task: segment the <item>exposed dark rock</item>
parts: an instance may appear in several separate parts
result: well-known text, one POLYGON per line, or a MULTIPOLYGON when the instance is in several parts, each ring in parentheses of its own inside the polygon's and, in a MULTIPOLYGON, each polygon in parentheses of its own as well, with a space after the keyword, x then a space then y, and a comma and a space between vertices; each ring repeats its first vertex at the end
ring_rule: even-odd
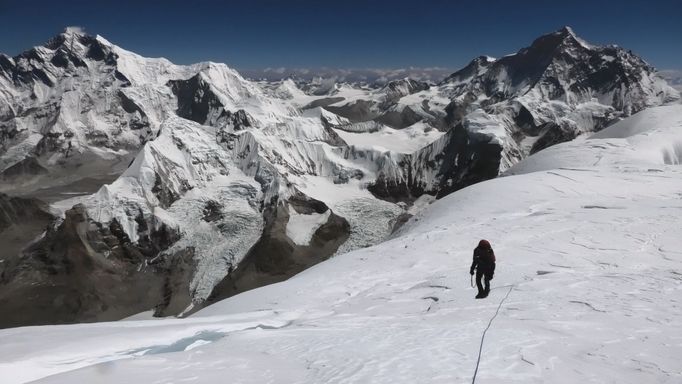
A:
POLYGON ((166 272, 161 276, 163 277, 162 300, 155 308, 154 315, 158 317, 174 316, 182 314, 192 303, 192 298, 190 294, 190 283, 196 267, 195 262, 195 253, 193 248, 186 248, 158 259, 158 268, 166 272))
POLYGON ((227 126, 232 127, 232 131, 240 131, 253 126, 254 124, 253 120, 245 110, 240 109, 233 113, 229 113, 227 117, 227 126))
POLYGON ((392 222, 392 228, 391 232, 394 233, 404 225, 413 215, 405 212, 401 214, 392 222))
POLYGON ((220 282, 213 290, 209 298, 203 305, 209 305, 220 300, 257 287, 282 281, 330 257, 347 238, 350 234, 350 226, 346 220, 332 212, 327 221, 315 232, 309 245, 305 246, 298 245, 286 236, 286 227, 289 217, 289 209, 294 209, 300 214, 325 213, 329 208, 323 203, 300 194, 289 200, 289 208, 281 204, 272 205, 266 208, 264 215, 266 220, 266 225, 261 238, 253 247, 239 266, 220 282))
POLYGON ((410 126, 422 120, 423 118, 422 116, 416 113, 409 107, 405 107, 399 112, 393 110, 385 112, 383 115, 377 117, 375 121, 396 129, 402 129, 410 126))
POLYGON ((453 127, 461 122, 467 114, 471 112, 471 104, 478 98, 475 94, 471 92, 467 92, 461 99, 451 101, 445 108, 446 115, 445 120, 445 125, 449 127, 453 127))
POLYGON ((79 38, 80 43, 87 47, 86 57, 93 60, 97 61, 101 61, 109 65, 115 65, 118 57, 111 49, 110 47, 103 44, 99 41, 96 37, 88 35, 81 35, 79 38))
MULTIPOLYGON (((339 134, 335 132, 331 125, 329 125, 325 124, 325 131, 327 135, 327 139, 325 142, 333 146, 339 146, 339 147, 348 145, 339 135, 339 134)), ((323 125, 324 123, 324 119, 322 119, 323 121, 323 125)))
POLYGON ((372 111, 372 107, 375 103, 373 101, 359 100, 357 102, 340 106, 334 106, 330 105, 323 108, 331 112, 355 122, 359 122, 372 120, 378 116, 377 113, 372 111))
POLYGON ((170 313, 178 307, 174 302, 173 295, 188 295, 187 291, 179 293, 177 281, 192 268, 186 257, 181 257, 177 260, 150 258, 172 244, 178 234, 162 235, 168 237, 153 240, 159 234, 150 234, 150 244, 161 244, 165 248, 146 250, 131 242, 115 220, 106 228, 90 220, 84 207, 78 205, 67 212, 62 223, 48 230, 44 237, 23 251, 22 257, 12 259, 4 269, 0 278, 0 305, 3 309, 0 316, 0 327, 115 320, 156 307, 159 312, 170 313), (182 268, 174 268, 180 263, 182 268))
POLYGON ((531 154, 539 151, 555 144, 572 140, 576 137, 577 133, 576 131, 568 127, 552 123, 548 123, 543 126, 541 136, 534 144, 531 149, 531 154))
POLYGON ((2 276, 4 269, 20 256, 21 251, 44 232, 55 218, 49 211, 48 206, 39 200, 30 198, 13 197, 0 193, 0 261, 0 276, 2 276))
POLYGON ((131 84, 129 79, 123 74, 120 71, 116 70, 114 72, 114 78, 118 80, 124 84, 121 85, 125 86, 129 86, 131 84))
POLYGON ((445 79, 444 79, 443 83, 458 83, 470 80, 472 78, 481 74, 493 61, 485 56, 479 56, 473 60, 463 68, 452 74, 445 79))
POLYGON ((221 204, 213 200, 208 200, 205 205, 203 212, 203 220, 207 222, 211 222, 218 221, 223 219, 222 206, 221 204))
POLYGON ((221 126, 225 125, 227 120, 231 114, 226 110, 216 94, 211 89, 209 84, 203 80, 203 74, 198 74, 186 80, 171 80, 168 84, 171 89, 178 99, 178 107, 177 112, 178 116, 206 125, 221 126))
POLYGON ((70 51, 63 49, 59 49, 51 59, 51 63, 58 67, 63 68, 67 68, 71 64, 76 67, 87 67, 87 65, 81 58, 74 54, 70 51))
POLYGON ((157 174, 155 179, 155 183, 152 189, 152 191, 159 201, 161 208, 169 208, 172 204, 180 198, 180 196, 163 182, 163 178, 157 174))
POLYGON ((311 109, 317 107, 325 107, 338 102, 345 100, 345 98, 343 97, 325 97, 327 98, 323 98, 315 100, 314 100, 307 105, 302 108, 303 110, 307 109, 311 109))
POLYGON ((439 198, 458 190, 478 182, 494 178, 498 175, 502 152, 502 146, 492 141, 489 136, 473 134, 466 130, 462 124, 458 124, 437 141, 411 155, 406 155, 400 164, 407 176, 400 180, 391 179, 382 174, 377 179, 368 189, 377 197, 390 201, 411 201, 425 193, 435 195, 439 198), (437 182, 433 184, 428 184, 423 180, 432 180, 426 175, 434 175, 437 182))
POLYGON ((0 173, 0 180, 6 182, 10 182, 18 177, 25 176, 33 176, 47 174, 48 172, 37 160, 35 157, 29 157, 9 167, 0 173))
POLYGON ((515 124, 519 127, 521 131, 530 136, 536 136, 541 132, 542 127, 537 125, 535 121, 534 117, 530 111, 523 105, 519 103, 518 111, 514 117, 515 124))
POLYGON ((149 120, 146 114, 140 106, 131 99, 120 89, 117 93, 121 103, 121 107, 125 110, 124 111, 132 116, 129 121, 130 126, 132 130, 137 130, 150 127, 149 120))
POLYGON ((42 202, 36 199, 28 199, 9 196, 0 192, 0 233, 4 231, 12 226, 24 223, 29 220, 36 219, 47 222, 54 218, 49 212, 48 206, 42 202))
POLYGON ((428 83, 414 80, 414 79, 407 78, 400 80, 395 80, 388 83, 383 87, 382 91, 385 95, 385 99, 382 105, 383 108, 387 108, 396 103, 401 98, 405 96, 429 89, 430 87, 428 83))
POLYGON ((0 71, 4 72, 5 74, 9 73, 15 68, 15 64, 14 63, 10 57, 4 54, 0 53, 0 71))

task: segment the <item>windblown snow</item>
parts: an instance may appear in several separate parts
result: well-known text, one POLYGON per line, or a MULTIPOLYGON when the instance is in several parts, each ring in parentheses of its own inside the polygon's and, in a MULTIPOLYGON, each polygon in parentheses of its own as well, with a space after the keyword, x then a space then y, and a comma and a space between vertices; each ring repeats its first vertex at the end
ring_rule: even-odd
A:
MULTIPOLYGON (((682 172, 679 167, 682 105, 647 109, 585 140, 561 144, 535 154, 510 169, 506 176, 471 186, 440 199, 415 216, 390 241, 334 257, 286 281, 247 292, 215 304, 185 319, 121 321, 106 323, 7 329, 0 331, 0 375, 5 383, 141 382, 340 383, 438 383, 471 382, 481 349, 477 383, 574 383, 578 382, 675 383, 682 381, 682 236, 682 172), (490 239, 499 260, 491 293, 486 300, 474 300, 468 272, 472 250, 480 238, 490 239), (480 337, 499 308, 482 343, 480 337)), ((307 234, 296 229, 295 218, 292 229, 303 241, 307 234)))

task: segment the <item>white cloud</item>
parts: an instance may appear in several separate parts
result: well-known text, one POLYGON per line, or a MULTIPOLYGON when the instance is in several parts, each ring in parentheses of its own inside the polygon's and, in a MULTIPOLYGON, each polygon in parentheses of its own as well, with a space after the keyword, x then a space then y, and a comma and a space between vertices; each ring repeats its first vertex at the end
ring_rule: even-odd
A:
POLYGON ((360 82, 375 83, 385 83, 389 81, 400 79, 408 77, 423 81, 434 82, 438 82, 457 70, 452 68, 434 67, 380 68, 329 68, 325 67, 319 68, 291 68, 281 67, 279 68, 266 68, 262 70, 245 70, 239 71, 245 76, 254 79, 262 79, 274 81, 289 77, 299 78, 303 80, 311 81, 315 78, 332 79, 336 81, 360 82))
POLYGON ((669 69, 667 70, 662 70, 658 72, 660 76, 664 78, 672 87, 682 92, 682 70, 676 69, 669 69))

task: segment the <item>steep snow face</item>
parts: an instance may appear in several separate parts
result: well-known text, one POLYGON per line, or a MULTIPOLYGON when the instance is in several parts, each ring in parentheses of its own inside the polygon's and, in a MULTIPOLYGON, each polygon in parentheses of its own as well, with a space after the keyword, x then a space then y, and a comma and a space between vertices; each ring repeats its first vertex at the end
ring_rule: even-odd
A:
MULTIPOLYGON (((474 142, 488 141, 498 145, 498 172, 502 172, 530 154, 558 143, 571 140, 583 134, 595 132, 622 118, 649 107, 672 102, 679 99, 679 92, 668 85, 651 66, 627 50, 614 46, 594 46, 579 38, 568 26, 558 31, 539 37, 528 47, 499 59, 483 56, 477 58, 436 85, 417 86, 418 83, 409 81, 393 82, 382 88, 373 90, 340 86, 331 96, 315 101, 305 100, 310 105, 319 105, 357 124, 346 124, 352 132, 373 127, 369 123, 386 125, 396 130, 420 124, 446 131, 461 125, 468 132, 477 137, 474 142)), ((433 174, 437 185, 456 183, 458 179, 466 179, 465 174, 440 171, 433 174)), ((464 152, 450 157, 463 159, 464 152)), ((423 184, 422 180, 409 180, 413 184, 423 184)), ((404 168, 404 175, 409 179, 409 168, 404 168)), ((453 189, 464 187, 470 183, 461 183, 453 189)), ((400 184, 402 180, 392 180, 388 183, 400 184)), ((459 134, 458 139, 472 140, 459 134)), ((477 181, 486 179, 480 176, 477 181)))
MULTIPOLYGON (((129 81, 117 68, 117 55, 113 47, 101 39, 84 35, 71 29, 53 39, 44 46, 34 48, 12 59, 6 58, 0 72, 0 92, 6 102, 1 103, 0 118, 3 135, 0 144, 7 155, 0 157, 0 171, 6 174, 8 169, 34 159, 38 167, 57 173, 70 165, 72 169, 80 166, 83 177, 101 173, 102 165, 113 165, 120 171, 126 166, 116 161, 131 157, 144 141, 150 138, 155 128, 154 114, 149 114, 122 89, 130 85, 129 81)), ((157 97, 150 109, 157 110, 164 99, 157 97)))
POLYGON ((682 163, 682 105, 677 104, 646 109, 589 137, 583 137, 570 142, 557 145, 542 151, 512 167, 506 174, 519 174, 557 168, 603 166, 617 167, 626 170, 635 164, 642 168, 649 166, 653 172, 664 165, 678 165, 682 163))
MULTIPOLYGON (((189 302, 184 298, 176 300, 177 292, 166 293, 176 311, 185 300, 184 310, 209 298, 213 288, 254 250, 270 248, 272 239, 285 242, 279 249, 294 260, 302 254, 316 254, 310 248, 320 248, 314 259, 318 261, 335 253, 372 245, 386 238, 407 207, 378 199, 367 190, 380 173, 394 174, 398 157, 438 138, 441 134, 426 128, 400 132, 376 125, 384 137, 397 136, 387 148, 347 144, 336 130, 353 124, 347 119, 316 107, 301 111, 303 93, 287 82, 276 91, 248 81, 224 64, 204 63, 179 67, 164 59, 145 58, 112 44, 102 37, 91 37, 71 28, 48 43, 14 58, 2 57, 0 95, 9 102, 3 103, 1 172, 3 181, 0 191, 32 194, 45 187, 67 192, 81 181, 105 175, 108 183, 92 194, 57 202, 52 206, 62 214, 85 220, 92 231, 100 230, 104 238, 116 237, 116 241, 82 245, 90 258, 116 256, 139 262, 140 273, 166 273, 164 269, 147 267, 152 264, 173 265, 190 258, 189 302), (329 212, 311 220, 283 209, 294 196, 313 206, 326 205, 329 212), (305 196, 307 178, 328 186, 330 193, 305 196), (83 204, 75 213, 67 213, 75 204, 83 204), (124 253, 106 247, 119 247, 125 243, 124 253), (288 231, 278 232, 281 220, 288 231)), ((42 252, 70 226, 52 226, 34 252, 42 252)), ((400 93, 422 85, 406 80, 406 86, 394 85, 389 90, 400 93)), ((156 313, 174 314, 165 303, 160 303, 156 313)), ((165 286, 183 286, 166 276, 165 286)), ((280 271, 272 272, 281 279, 288 277, 280 271)), ((23 268, 20 262, 12 269, 19 272, 23 268)), ((379 138, 368 136, 370 142, 379 138)))
POLYGON ((329 209, 322 213, 300 214, 294 211, 290 211, 290 216, 286 228, 286 235, 297 244, 302 245, 309 245, 314 233, 323 225, 327 222, 331 213, 329 209))
POLYGON ((266 97, 258 86, 243 79, 237 72, 223 64, 203 63, 187 66, 177 66, 165 59, 145 58, 116 46, 101 37, 88 36, 75 29, 69 29, 43 46, 34 48, 14 58, 3 57, 0 69, 0 95, 5 101, 0 108, 0 145, 4 153, 0 158, 0 171, 6 182, 1 189, 10 192, 27 192, 53 184, 58 185, 89 177, 97 177, 104 173, 121 173, 144 144, 155 137, 161 124, 177 114, 203 124, 217 126, 241 123, 239 111, 243 111, 243 120, 264 125, 280 123, 280 117, 296 113, 290 108, 266 97), (210 95, 215 106, 192 112, 192 116, 183 116, 184 109, 199 90, 210 95), (189 102, 177 96, 179 85, 197 83, 189 89, 189 102), (200 121, 191 117, 203 113, 205 117, 200 121))
POLYGON ((80 200, 88 209, 93 220, 103 223, 110 223, 115 220, 133 242, 139 243, 154 234, 154 230, 166 226, 180 233, 181 238, 159 256, 164 257, 185 250, 191 250, 196 257, 196 270, 191 284, 192 296, 200 301, 208 297, 212 288, 226 275, 230 269, 235 268, 261 235, 264 223, 260 210, 263 200, 260 184, 236 167, 231 152, 227 151, 216 142, 214 130, 179 118, 173 118, 166 121, 161 127, 159 136, 146 145, 129 168, 112 184, 103 186, 96 194, 80 200))
POLYGON ((436 201, 402 227, 392 240, 330 259, 284 282, 247 292, 211 306, 186 319, 121 321, 116 323, 20 328, 0 331, 0 373, 7 383, 117 382, 194 380, 204 382, 221 381, 228 371, 231 380, 248 383, 337 382, 409 383, 422 382, 444 383, 472 381, 498 383, 614 381, 626 383, 676 383, 682 376, 678 360, 682 325, 680 273, 682 240, 679 235, 682 181, 680 166, 668 163, 646 150, 680 135, 679 106, 648 109, 589 139, 589 146, 567 143, 547 150, 561 161, 545 164, 542 151, 512 168, 517 174, 477 184, 436 201), (497 267, 489 298, 475 301, 468 273, 473 248, 482 237, 490 240, 497 254, 497 267), (593 163, 585 154, 606 160, 593 163), (620 140, 628 149, 613 145, 620 140))
MULTIPOLYGON (((382 151, 388 151, 407 154, 415 152, 440 138, 444 133, 439 131, 424 123, 416 123, 408 128, 398 130, 379 124, 376 131, 362 132, 349 132, 347 127, 339 128, 335 129, 338 135, 347 143, 357 148, 370 148, 382 151)), ((357 126, 362 123, 352 125, 357 126)))
POLYGON ((583 133, 599 130, 617 118, 630 115, 645 108, 666 103, 679 99, 679 93, 668 85, 647 63, 630 52, 615 46, 598 47, 588 44, 576 36, 570 28, 566 27, 558 31, 538 38, 529 46, 514 54, 492 61, 477 59, 465 68, 444 81, 441 85, 454 102, 450 105, 462 115, 482 107, 488 112, 504 116, 511 136, 521 147, 522 156, 563 141, 567 141, 583 133))

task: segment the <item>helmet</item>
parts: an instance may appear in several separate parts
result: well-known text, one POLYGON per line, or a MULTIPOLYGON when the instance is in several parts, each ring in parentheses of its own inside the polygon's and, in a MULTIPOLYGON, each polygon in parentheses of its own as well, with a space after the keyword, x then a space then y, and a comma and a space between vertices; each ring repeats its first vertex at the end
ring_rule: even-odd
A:
POLYGON ((491 247, 490 243, 487 240, 483 239, 481 241, 480 239, 478 246, 482 248, 490 249, 491 247))

